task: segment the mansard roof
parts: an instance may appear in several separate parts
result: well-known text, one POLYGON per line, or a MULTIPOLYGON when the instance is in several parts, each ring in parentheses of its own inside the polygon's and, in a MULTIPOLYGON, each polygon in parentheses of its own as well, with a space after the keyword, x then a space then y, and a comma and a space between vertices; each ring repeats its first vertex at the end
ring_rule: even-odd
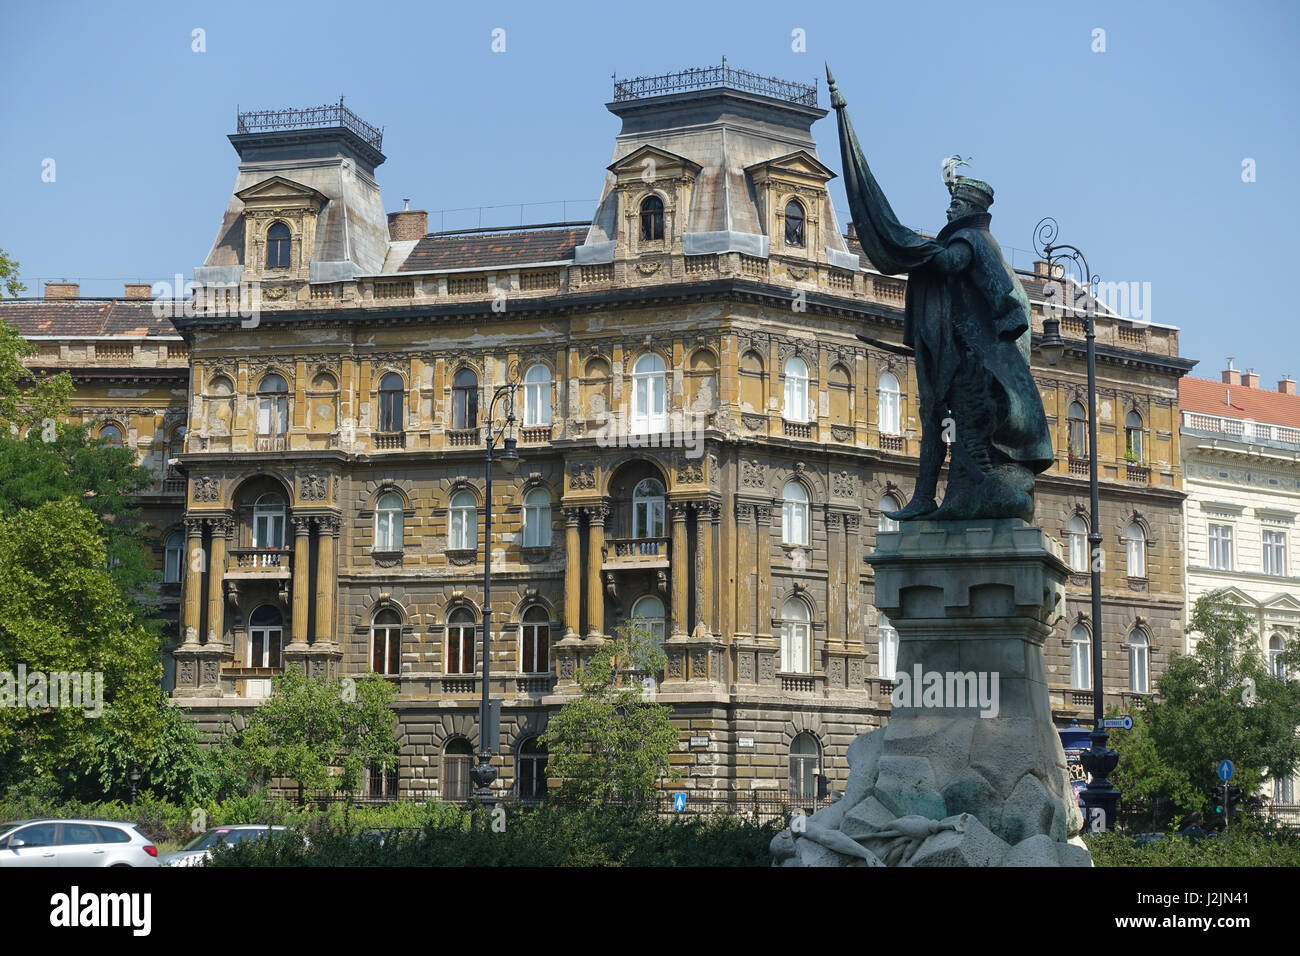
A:
POLYGON ((169 318, 154 315, 154 300, 98 299, 52 300, 18 299, 0 301, 0 319, 15 329, 24 337, 55 337, 118 336, 132 338, 151 336, 174 336, 178 335, 169 318))
POLYGON ((1300 396, 1185 376, 1180 382, 1180 405, 1182 410, 1227 418, 1248 419, 1259 423, 1279 425, 1295 428, 1300 427, 1300 396))
POLYGON ((407 272, 453 270, 519 264, 572 261, 574 249, 586 236, 589 227, 585 224, 551 229, 542 229, 514 232, 477 232, 446 235, 430 234, 419 240, 398 271, 407 272))

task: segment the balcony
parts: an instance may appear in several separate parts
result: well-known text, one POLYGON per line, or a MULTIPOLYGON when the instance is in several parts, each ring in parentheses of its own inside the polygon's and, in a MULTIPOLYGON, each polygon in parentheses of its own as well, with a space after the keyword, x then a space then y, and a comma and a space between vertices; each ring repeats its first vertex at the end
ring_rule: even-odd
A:
POLYGON ((1149 484, 1150 476, 1150 472, 1149 468, 1138 464, 1131 463, 1127 463, 1126 468, 1126 480, 1131 483, 1144 485, 1149 484))
POLYGON ((291 552, 284 548, 233 548, 228 551, 229 557, 225 578, 277 579, 291 577, 291 552))
POLYGON ((813 425, 809 422, 799 422, 783 419, 783 434, 787 437, 807 440, 812 438, 813 425))
POLYGON ((611 570, 623 568, 641 569, 664 568, 669 567, 670 537, 645 538, 615 538, 607 539, 604 553, 603 569, 611 570))
POLYGON ((515 678, 516 692, 520 694, 545 694, 550 692, 555 680, 554 675, 548 674, 540 674, 536 675, 522 675, 515 678))
POLYGON ((480 431, 478 427, 463 429, 448 429, 446 433, 448 444, 453 447, 473 447, 480 444, 480 431))
POLYGON ((552 425, 540 425, 524 427, 520 429, 520 444, 531 445, 549 443, 552 438, 552 425))
POLYGON ((394 432, 378 432, 372 433, 372 439, 373 447, 377 450, 397 450, 406 448, 405 434, 402 430, 394 432))
POLYGON ((819 694, 826 679, 823 675, 792 673, 779 673, 778 677, 782 692, 798 694, 819 694))
POLYGON ((255 439, 255 450, 259 452, 281 452, 287 450, 287 436, 283 434, 277 435, 258 435, 255 439))
POLYGON ((904 440, 901 435, 892 435, 882 434, 880 437, 880 448, 885 451, 898 452, 903 452, 904 440))
POLYGON ((1079 457, 1071 455, 1068 460, 1068 475, 1080 477, 1090 477, 1090 460, 1086 457, 1079 457))

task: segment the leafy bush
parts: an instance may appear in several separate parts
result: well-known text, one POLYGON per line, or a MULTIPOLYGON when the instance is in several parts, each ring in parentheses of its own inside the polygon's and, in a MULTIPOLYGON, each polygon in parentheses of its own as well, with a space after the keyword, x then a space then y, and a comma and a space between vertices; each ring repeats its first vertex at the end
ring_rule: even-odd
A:
POLYGON ((1085 834, 1084 839, 1092 854, 1094 866, 1200 867, 1300 867, 1300 835, 1286 831, 1270 831, 1258 825, 1242 825, 1222 833, 1205 837, 1195 841, 1171 834, 1149 843, 1139 843, 1132 835, 1121 833, 1085 834))

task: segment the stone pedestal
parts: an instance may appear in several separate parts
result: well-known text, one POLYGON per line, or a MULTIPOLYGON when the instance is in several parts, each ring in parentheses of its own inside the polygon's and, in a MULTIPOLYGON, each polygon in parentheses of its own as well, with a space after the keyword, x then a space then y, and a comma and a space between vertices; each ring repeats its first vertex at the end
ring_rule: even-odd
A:
POLYGON ((891 716, 886 727, 860 736, 849 749, 850 776, 843 799, 780 834, 772 843, 777 865, 1091 865, 1078 837, 1083 821, 1071 794, 1063 749, 1051 718, 1042 646, 1062 613, 1067 572, 1058 543, 1018 518, 1010 519, 904 523, 900 531, 878 535, 878 551, 868 558, 876 573, 876 605, 899 631, 899 646, 891 716))

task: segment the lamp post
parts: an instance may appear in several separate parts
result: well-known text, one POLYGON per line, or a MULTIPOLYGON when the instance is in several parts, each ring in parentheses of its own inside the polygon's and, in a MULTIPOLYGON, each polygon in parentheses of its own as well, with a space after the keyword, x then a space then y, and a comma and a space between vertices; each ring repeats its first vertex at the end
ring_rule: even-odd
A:
POLYGON ((493 451, 498 438, 504 442, 500 460, 507 475, 514 475, 520 461, 515 434, 515 396, 519 382, 511 380, 495 390, 489 404, 486 425, 484 524, 484 582, 482 636, 482 678, 479 720, 479 748, 476 764, 469 773, 475 786, 474 796, 483 806, 491 806, 494 800, 491 786, 497 774, 490 762, 492 756, 489 737, 491 717, 490 688, 491 587, 492 481, 493 451), (495 423, 495 414, 498 401, 504 399, 506 421, 498 428, 495 423))
POLYGON ((1118 763, 1118 754, 1107 746, 1109 736, 1104 727, 1104 702, 1102 664, 1101 570, 1103 539, 1100 530, 1097 434, 1096 363, 1093 285, 1099 280, 1090 271, 1084 254, 1076 246, 1055 242, 1059 226, 1054 218, 1046 217, 1035 227, 1035 245, 1047 266, 1048 283, 1046 297, 1059 300, 1045 306, 1040 352, 1050 365, 1056 366, 1065 353, 1065 344, 1060 335, 1060 314, 1067 310, 1084 322, 1086 343, 1088 443, 1090 498, 1089 554, 1091 578, 1093 729, 1090 735, 1091 747, 1079 756, 1090 779, 1081 796, 1088 814, 1084 824, 1090 829, 1114 829, 1116 807, 1120 794, 1107 778, 1118 763), (1068 266, 1079 274, 1084 306, 1080 309, 1071 304, 1076 299, 1058 279, 1058 262, 1062 279, 1068 266))
POLYGON ((132 805, 136 802, 138 791, 138 785, 142 775, 139 765, 135 760, 132 760, 128 772, 128 778, 130 785, 130 793, 132 805))

